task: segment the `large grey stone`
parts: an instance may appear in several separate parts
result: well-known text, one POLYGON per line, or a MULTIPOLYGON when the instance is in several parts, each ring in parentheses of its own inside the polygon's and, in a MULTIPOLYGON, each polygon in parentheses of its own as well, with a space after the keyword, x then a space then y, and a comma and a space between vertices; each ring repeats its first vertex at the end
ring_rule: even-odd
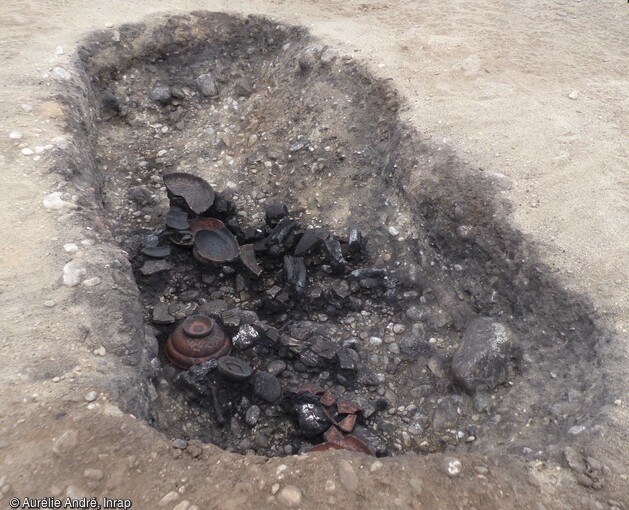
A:
POLYGON ((479 390, 491 390, 507 381, 510 359, 516 356, 517 340, 514 334, 508 326, 492 318, 482 317, 473 320, 468 326, 464 333, 462 340, 452 360, 452 372, 456 380, 468 393, 472 394, 479 390))

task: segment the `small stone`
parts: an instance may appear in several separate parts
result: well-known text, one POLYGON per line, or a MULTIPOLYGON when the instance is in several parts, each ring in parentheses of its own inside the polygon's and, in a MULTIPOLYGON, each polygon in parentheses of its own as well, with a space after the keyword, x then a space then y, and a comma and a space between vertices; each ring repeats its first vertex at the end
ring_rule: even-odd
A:
POLYGON ((64 456, 71 452, 78 444, 78 432, 75 430, 69 430, 65 432, 56 440, 52 449, 53 453, 54 453, 60 456, 64 456))
POLYGON ((63 272, 63 284, 69 287, 74 287, 80 284, 87 271, 83 264, 77 261, 72 261, 68 262, 64 267, 63 272))
POLYGON ((508 326, 489 317, 480 317, 472 321, 465 330, 460 344, 453 357, 451 368, 456 381, 470 394, 474 394, 478 389, 486 389, 490 390, 507 381, 510 360, 516 355, 516 337, 508 326))
POLYGON ((173 503, 179 498, 179 493, 175 491, 171 491, 161 498, 161 499, 158 504, 159 507, 164 507, 173 503))
POLYGON ((55 302, 52 300, 47 300, 45 301, 44 302, 44 306, 50 308, 55 306, 55 302))
POLYGON ((32 105, 28 104, 23 104, 19 107, 26 113, 28 113, 32 112, 33 108, 32 105))
POLYGON ((591 487, 594 483, 594 481, 583 473, 580 473, 576 475, 576 479, 579 484, 586 487, 591 487))
POLYGON ((215 77, 212 73, 208 73, 199 76, 196 80, 196 84, 198 89, 202 96, 207 97, 213 97, 218 96, 219 92, 215 77))
POLYGON ((9 133, 9 138, 14 140, 18 140, 22 138, 22 133, 17 131, 12 131, 14 132, 9 133))
POLYGON ((98 397, 98 395, 96 391, 91 391, 87 393, 84 398, 87 402, 91 402, 95 401, 98 397))
POLYGON ((156 260, 152 259, 145 261, 143 265, 140 269, 140 272, 145 276, 149 276, 157 273, 162 272, 168 271, 172 269, 172 265, 168 261, 161 259, 156 260))
POLYGON ((60 56, 64 54, 64 50, 62 46, 57 46, 55 50, 55 54, 58 56, 60 56))
POLYGON ((568 94, 568 98, 572 100, 574 100, 578 99, 579 96, 578 91, 574 90, 568 94))
POLYGON ((378 346, 382 345, 383 341, 383 338, 373 336, 369 338, 369 343, 374 346, 378 346))
POLYGON ((569 428, 568 433, 572 435, 578 435, 582 433, 582 432, 586 430, 586 427, 581 425, 576 425, 569 428))
POLYGON ((152 319, 155 324, 172 324, 176 321, 175 317, 170 314, 169 309, 169 304, 164 302, 160 302, 154 307, 153 312, 152 319))
POLYGON ((622 400, 621 399, 618 399, 614 400, 614 405, 619 406, 623 405, 622 404, 622 400))
POLYGON ((253 393, 265 401, 271 403, 279 399, 282 393, 281 385, 279 379, 275 376, 267 372, 259 371, 253 376, 253 393))
POLYGON ((184 500, 180 502, 174 507, 173 506, 173 510, 190 510, 191 506, 190 507, 190 503, 188 500, 184 500))
POLYGON ((57 376, 52 378, 52 382, 56 382, 54 383, 60 382, 61 378, 60 380, 60 377, 57 376))
POLYGON ((26 156, 30 156, 34 154, 34 151, 29 148, 23 148, 21 151, 22 155, 26 156))
POLYGON ((282 360, 274 360, 269 362, 266 368, 267 372, 271 373, 273 375, 278 376, 286 370, 287 366, 286 362, 282 360))
POLYGON ((477 474, 486 475, 489 473, 489 469, 487 467, 480 465, 476 465, 478 466, 474 466, 474 470, 477 474))
POLYGON ((380 461, 375 461, 371 464, 370 469, 370 471, 373 472, 380 470, 385 465, 380 461))
POLYGON ((101 346, 100 347, 94 350, 94 354, 98 355, 102 357, 106 355, 106 351, 105 347, 101 346))
POLYGON ((390 226, 388 229, 389 234, 394 237, 399 235, 399 230, 393 226, 390 226))
POLYGON ((244 420, 246 424, 252 427, 256 425, 259 420, 261 415, 261 410, 259 406, 253 405, 247 409, 244 420))
POLYGON ((52 71, 54 75, 61 79, 65 81, 69 81, 72 77, 70 73, 62 67, 58 66, 55 66, 52 71))
POLYGON ((348 461, 343 459, 339 462, 338 469, 339 478, 341 483, 344 488, 350 492, 354 492, 357 490, 359 482, 358 477, 352 465, 348 461))
POLYGON ((172 96, 170 87, 162 84, 156 84, 151 90, 149 94, 150 99, 161 104, 165 105, 171 102, 172 96))
POLYGON ((455 477, 461 472, 462 468, 462 463, 458 459, 450 457, 445 457, 442 465, 445 472, 449 477, 455 477))
POLYGON ((405 332, 406 328, 403 324, 395 324, 393 327, 393 332, 396 334, 400 334, 405 332))
POLYGON ((78 251, 79 250, 78 246, 74 243, 65 243, 63 247, 65 252, 70 253, 74 253, 78 251))
POLYGON ((277 501, 284 506, 290 508, 294 508, 298 507, 301 503, 302 499, 302 493, 300 489, 292 485, 288 485, 281 490, 277 495, 277 501))
POLYGON ((104 476, 104 474, 102 470, 93 468, 86 468, 84 471, 84 477, 88 478, 89 479, 97 481, 101 480, 104 476))
POLYGON ((177 438, 178 439, 173 440, 172 444, 173 448, 183 450, 187 448, 188 444, 188 443, 185 439, 177 438))
POLYGON ((85 280, 83 281, 83 285, 90 288, 93 287, 97 286, 101 284, 101 278, 97 276, 85 280))
POLYGON ((446 377, 446 373, 442 363, 440 359, 436 357, 433 357, 428 360, 427 365, 432 374, 439 379, 442 379, 446 377))

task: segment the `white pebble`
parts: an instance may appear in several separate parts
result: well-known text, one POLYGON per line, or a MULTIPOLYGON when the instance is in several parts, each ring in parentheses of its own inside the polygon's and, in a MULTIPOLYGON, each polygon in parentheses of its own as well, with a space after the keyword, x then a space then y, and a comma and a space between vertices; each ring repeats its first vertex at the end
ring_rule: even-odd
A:
POLYGON ((53 68, 53 74, 59 78, 65 81, 69 81, 72 77, 70 73, 62 67, 58 66, 57 66, 53 68))
POLYGON ((568 98, 572 100, 576 100, 577 99, 579 95, 577 91, 575 90, 568 94, 568 98))
POLYGON ((26 156, 29 156, 34 154, 34 151, 29 148, 23 148, 21 151, 22 154, 26 156))
POLYGON ((76 244, 72 243, 65 243, 63 247, 65 251, 69 253, 73 253, 77 252, 79 248, 78 247, 76 244))
POLYGON ((374 346, 378 346, 382 345, 383 341, 382 338, 373 336, 369 338, 369 343, 374 346))
POLYGON ((175 491, 172 491, 162 497, 158 504, 159 507, 164 507, 173 503, 179 498, 179 493, 175 491))
POLYGON ((22 133, 18 131, 14 131, 9 134, 9 138, 14 140, 18 140, 22 138, 22 133))
POLYGON ((43 201, 44 207, 48 209, 58 210, 65 209, 76 209, 77 205, 73 203, 66 201, 62 199, 62 192, 53 192, 45 197, 43 201))
POLYGON ((75 260, 69 262, 64 266, 63 273, 63 284, 69 287, 74 287, 80 284, 83 278, 87 272, 86 268, 79 262, 75 260))
POLYGON ((97 276, 85 280, 83 283, 84 286, 89 287, 93 287, 97 286, 101 284, 101 278, 97 276))
POLYGON ((98 396, 97 392, 95 391, 91 391, 87 393, 84 398, 87 402, 92 402, 96 400, 98 396))
POLYGON ((21 108, 24 112, 28 113, 32 112, 33 108, 31 105, 27 104, 23 104, 22 103, 21 108))
POLYGON ((56 55, 62 55, 64 54, 64 50, 62 46, 57 46, 55 52, 56 55))
POLYGON ((460 460, 451 458, 446 458, 444 464, 445 470, 447 475, 451 477, 457 476, 461 472, 462 466, 460 460))
POLYGON ((390 226, 388 229, 389 234, 393 236, 398 236, 399 234, 399 230, 393 226, 390 226))

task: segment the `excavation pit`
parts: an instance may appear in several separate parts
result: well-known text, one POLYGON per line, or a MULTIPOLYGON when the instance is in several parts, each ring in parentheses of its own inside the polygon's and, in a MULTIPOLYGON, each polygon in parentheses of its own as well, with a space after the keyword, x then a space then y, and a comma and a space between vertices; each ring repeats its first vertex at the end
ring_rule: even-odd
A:
POLYGON ((121 363, 135 364, 143 381, 134 397, 121 397, 121 403, 171 438, 210 442, 233 452, 277 456, 327 448, 321 444, 362 443, 353 450, 382 455, 461 449, 513 453, 544 459, 581 429, 595 426, 594 416, 604 393, 603 374, 588 368, 597 362, 597 343, 602 339, 587 301, 562 289, 536 255, 535 249, 507 223, 508 208, 499 198, 509 179, 464 164, 444 147, 433 146, 400 120, 401 101, 391 84, 371 75, 359 62, 310 37, 303 29, 281 25, 264 18, 195 13, 145 25, 130 25, 92 35, 80 48, 78 66, 85 79, 82 89, 67 94, 67 102, 78 106, 70 123, 88 164, 64 166, 63 170, 97 207, 116 243, 126 251, 140 294, 146 346, 142 354, 120 352, 121 363), (232 355, 252 368, 251 381, 228 380, 229 368, 201 365, 189 374, 171 364, 164 352, 167 339, 184 319, 199 313, 219 321, 236 347, 232 355), (194 234, 166 238, 166 227, 206 221, 217 218, 238 242, 232 257, 218 262, 191 250, 194 234), (165 175, 193 175, 208 183, 188 212, 166 188, 165 175), (307 276, 303 283, 293 259, 303 262, 307 276), (246 344, 254 332, 267 338, 246 344), (284 231, 280 223, 286 219, 295 223, 284 231), (262 249, 243 248, 264 241, 262 249))

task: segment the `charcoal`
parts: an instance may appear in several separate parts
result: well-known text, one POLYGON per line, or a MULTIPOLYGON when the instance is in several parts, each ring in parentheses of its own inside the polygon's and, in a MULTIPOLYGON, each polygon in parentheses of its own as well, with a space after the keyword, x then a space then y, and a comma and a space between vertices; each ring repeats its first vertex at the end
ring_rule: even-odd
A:
POLYGON ((275 226, 284 218, 288 216, 288 209, 286 205, 282 203, 272 203, 267 206, 265 214, 266 223, 271 226, 275 226))
POLYGON ((191 390, 199 396, 208 395, 210 392, 210 381, 207 375, 216 368, 219 363, 215 360, 209 360, 197 365, 194 365, 187 370, 181 373, 176 377, 175 381, 185 387, 191 390))
POLYGON ((233 336, 232 341, 235 348, 239 350, 244 350, 251 347, 257 343, 260 337, 259 333, 255 328, 250 325, 242 325, 237 334, 233 336))
POLYGON ((372 431, 366 427, 357 424, 353 431, 353 435, 357 437, 367 445, 375 452, 378 457, 381 457, 387 455, 388 451, 386 444, 381 438, 372 431))
POLYGON ((328 239, 330 234, 322 229, 309 229, 304 232, 295 249, 294 256, 300 257, 306 255, 319 246, 322 245, 325 240, 328 239))
POLYGON ((376 408, 374 404, 366 397, 362 395, 358 394, 359 395, 352 395, 353 402, 360 406, 363 419, 368 419, 376 412, 376 408))
POLYGON ((352 349, 346 348, 342 348, 337 351, 336 356, 338 361, 338 365, 340 369, 347 370, 355 370, 357 365, 360 361, 357 353, 352 349))
POLYGON ((358 279, 366 277, 373 278, 378 277, 382 277, 386 274, 384 269, 372 267, 373 268, 361 268, 354 270, 350 273, 350 276, 358 279))
POLYGON ((297 339, 285 334, 282 334, 279 339, 279 344, 287 348, 291 351, 298 354, 304 352, 308 347, 308 343, 305 341, 297 339))
POLYGON ((225 327, 230 328, 238 328, 241 322, 242 312, 240 309, 228 309, 220 312, 220 321, 225 327))
POLYGON ((354 228, 350 232, 348 236, 348 245, 349 251, 352 255, 356 256, 361 254, 365 249, 365 242, 361 233, 358 229, 354 228))
POLYGON ((381 383, 378 377, 365 363, 360 362, 356 364, 356 382, 361 385, 366 386, 377 386, 381 383))
POLYGON ((309 368, 314 368, 322 364, 322 360, 320 356, 319 356, 310 349, 304 349, 300 354, 299 361, 309 368))
POLYGON ((242 232, 239 224, 237 218, 230 218, 225 222, 225 226, 231 233, 235 235, 239 235, 242 232))
POLYGON ((280 221, 266 240, 266 243, 271 253, 276 255, 288 249, 292 246, 292 242, 294 242, 294 232, 297 227, 297 223, 286 217, 280 221), (282 250, 277 253, 273 252, 278 250, 282 250), (275 247, 275 251, 271 249, 275 247))
POLYGON ((241 262, 247 269, 251 274, 257 277, 261 275, 262 269, 259 265, 257 260, 255 256, 255 248, 253 244, 246 244, 240 246, 239 250, 239 254, 241 262))
POLYGON ((338 239, 330 238, 325 241, 324 244, 328 257, 328 259, 332 267, 335 272, 343 272, 348 262, 344 259, 340 243, 338 239))
POLYGON ((284 262, 283 271, 285 280, 298 295, 303 295, 307 280, 307 272, 304 259, 300 257, 284 256, 284 262))
POLYGON ((310 349, 320 357, 326 360, 331 361, 336 355, 339 348, 337 345, 330 341, 328 341, 323 338, 319 336, 311 338, 311 345, 310 349))
POLYGON ((257 227, 247 227, 243 233, 245 242, 248 243, 259 240, 263 239, 265 234, 263 230, 257 227))
POLYGON ((296 410, 299 427, 303 435, 308 438, 314 437, 326 431, 331 426, 324 413, 322 406, 314 403, 304 403, 297 406, 296 410))

